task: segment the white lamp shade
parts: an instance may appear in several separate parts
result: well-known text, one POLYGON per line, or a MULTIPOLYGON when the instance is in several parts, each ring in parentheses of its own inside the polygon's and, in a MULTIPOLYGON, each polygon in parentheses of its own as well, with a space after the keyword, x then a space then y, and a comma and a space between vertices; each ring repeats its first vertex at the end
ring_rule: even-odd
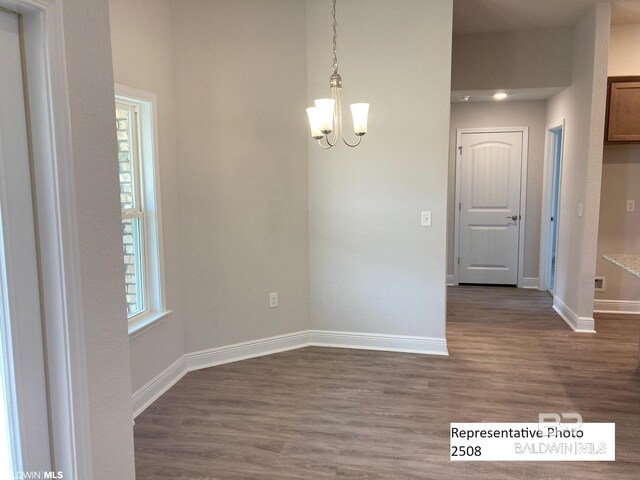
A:
POLYGON ((357 135, 364 135, 367 131, 368 114, 369 108, 369 103, 357 103, 349 105, 352 113, 354 129, 354 133, 357 135))
POLYGON ((317 107, 310 107, 306 109, 309 121, 310 128, 311 132, 311 136, 315 139, 321 139, 324 135, 321 130, 322 122, 320 116, 319 111, 317 107))
POLYGON ((318 99, 314 102, 319 115, 320 123, 320 129, 323 133, 327 133, 333 131, 333 125, 335 105, 335 99, 318 99))

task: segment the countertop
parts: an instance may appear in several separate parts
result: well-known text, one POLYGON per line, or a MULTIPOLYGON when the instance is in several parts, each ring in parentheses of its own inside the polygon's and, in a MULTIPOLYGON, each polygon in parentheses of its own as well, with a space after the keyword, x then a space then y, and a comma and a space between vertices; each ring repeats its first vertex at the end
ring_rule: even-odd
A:
POLYGON ((630 273, 640 278, 640 255, 630 254, 606 254, 602 256, 606 260, 616 265, 630 273))

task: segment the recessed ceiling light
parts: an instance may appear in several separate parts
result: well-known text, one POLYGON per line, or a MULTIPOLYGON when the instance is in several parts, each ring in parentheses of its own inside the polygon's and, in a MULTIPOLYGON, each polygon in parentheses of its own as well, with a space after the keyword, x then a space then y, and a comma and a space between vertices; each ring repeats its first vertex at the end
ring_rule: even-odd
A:
POLYGON ((503 92, 498 92, 494 94, 493 97, 496 100, 503 100, 507 98, 508 97, 507 93, 503 92))
POLYGON ((467 95, 462 95, 457 97, 460 102, 465 102, 469 101, 470 97, 467 95))

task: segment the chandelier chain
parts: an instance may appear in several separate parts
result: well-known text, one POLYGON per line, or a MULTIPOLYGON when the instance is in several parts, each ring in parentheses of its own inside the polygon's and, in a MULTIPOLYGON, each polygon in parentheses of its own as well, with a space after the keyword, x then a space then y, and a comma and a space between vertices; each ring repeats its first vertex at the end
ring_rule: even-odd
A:
POLYGON ((336 75, 338 71, 337 48, 337 31, 336 8, 336 0, 332 0, 332 4, 333 6, 332 10, 333 24, 333 71, 336 75))

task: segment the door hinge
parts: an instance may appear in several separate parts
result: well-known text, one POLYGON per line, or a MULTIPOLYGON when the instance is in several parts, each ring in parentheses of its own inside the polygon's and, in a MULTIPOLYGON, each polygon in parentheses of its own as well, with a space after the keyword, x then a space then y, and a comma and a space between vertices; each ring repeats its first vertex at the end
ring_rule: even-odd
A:
POLYGON ((457 262, 459 265, 460 263, 460 257, 458 257, 457 262))
POLYGON ((459 211, 461 211, 461 201, 459 204, 459 211))
POLYGON ((459 153, 461 156, 463 152, 463 147, 461 146, 458 147, 459 153))

